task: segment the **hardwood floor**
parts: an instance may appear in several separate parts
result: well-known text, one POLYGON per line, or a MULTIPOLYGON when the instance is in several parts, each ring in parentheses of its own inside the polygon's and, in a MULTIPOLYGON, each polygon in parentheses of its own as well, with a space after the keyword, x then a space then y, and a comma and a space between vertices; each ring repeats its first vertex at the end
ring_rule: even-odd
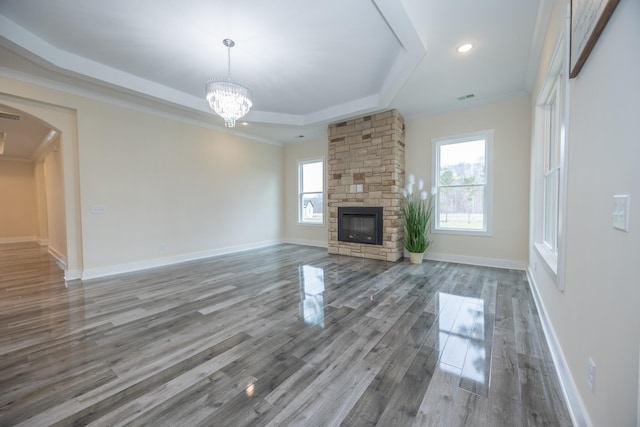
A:
POLYGON ((292 245, 283 245, 87 282, 66 288, 60 271, 45 250, 32 244, 0 245, 0 425, 38 425, 271 426, 567 426, 571 424, 524 272, 433 262, 415 265, 328 255, 324 249, 292 245))

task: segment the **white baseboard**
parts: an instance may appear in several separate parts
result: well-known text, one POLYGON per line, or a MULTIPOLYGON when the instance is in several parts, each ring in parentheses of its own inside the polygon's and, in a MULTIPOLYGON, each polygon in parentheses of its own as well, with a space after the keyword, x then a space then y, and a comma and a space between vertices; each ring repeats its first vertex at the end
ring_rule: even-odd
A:
POLYGON ((424 259, 435 261, 448 262, 481 266, 517 270, 526 270, 527 262, 520 261, 480 257, 438 253, 427 251, 424 256, 424 259))
POLYGON ((328 242, 326 241, 307 240, 303 239, 284 239, 283 242, 284 243, 294 244, 308 246, 319 247, 324 248, 328 248, 328 242))
POLYGON ((166 257, 146 260, 135 262, 83 270, 81 276, 81 280, 87 280, 153 268, 159 267, 223 255, 255 249, 272 246, 283 242, 280 240, 269 240, 267 241, 255 242, 250 244, 240 245, 209 250, 182 254, 166 257))
POLYGON ((49 247, 47 249, 49 254, 53 256, 57 261, 63 270, 66 270, 67 263, 66 256, 62 254, 57 250, 51 246, 47 246, 49 247))
POLYGON ((553 327, 549 319, 543 302, 538 291, 535 280, 530 268, 527 268, 527 275, 530 287, 536 306, 547 342, 549 345, 554 364, 571 418, 574 426, 583 427, 592 427, 593 425, 589 417, 584 404, 579 394, 558 340, 553 327))
POLYGON ((12 237, 0 238, 0 244, 25 243, 30 242, 36 242, 37 238, 34 236, 21 236, 19 237, 12 237))
POLYGON ((65 282, 69 281, 78 280, 82 279, 82 272, 79 270, 66 270, 64 276, 64 278, 65 282))

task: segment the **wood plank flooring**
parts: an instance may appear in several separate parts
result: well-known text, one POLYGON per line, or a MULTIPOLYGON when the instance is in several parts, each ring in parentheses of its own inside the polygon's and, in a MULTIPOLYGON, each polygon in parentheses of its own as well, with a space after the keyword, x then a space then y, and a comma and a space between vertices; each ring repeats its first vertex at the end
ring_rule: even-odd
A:
POLYGON ((433 262, 415 265, 328 255, 325 249, 283 244, 273 247, 65 286, 62 273, 45 250, 33 244, 0 245, 0 425, 191 426, 571 426, 570 420, 524 272, 433 262))

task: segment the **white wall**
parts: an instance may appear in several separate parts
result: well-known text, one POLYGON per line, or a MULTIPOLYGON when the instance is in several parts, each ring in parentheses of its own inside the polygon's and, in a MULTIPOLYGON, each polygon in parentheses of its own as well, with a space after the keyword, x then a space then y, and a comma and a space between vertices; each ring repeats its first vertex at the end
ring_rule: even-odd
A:
POLYGON ((38 161, 34 166, 34 173, 36 185, 36 200, 38 224, 38 242, 42 245, 48 245, 48 220, 47 205, 46 182, 44 163, 44 161, 38 161))
MULTIPOLYGON (((640 93, 640 49, 627 47, 640 40, 640 3, 636 0, 621 0, 595 47, 577 78, 570 80, 570 100, 568 151, 568 186, 565 279, 565 292, 557 290, 554 276, 547 270, 531 244, 530 270, 554 334, 552 341, 559 343, 562 361, 569 370, 569 391, 577 391, 578 409, 586 411, 586 423, 597 426, 635 426, 637 421, 638 383, 638 351, 640 340, 640 282, 636 265, 640 257, 639 213, 640 209, 640 170, 638 164, 640 125, 637 97, 640 93), (631 194, 631 227, 628 233, 612 229, 612 214, 613 194, 631 194), (596 365, 595 387, 593 392, 587 386, 588 357, 592 357, 596 365)), ((538 73, 538 89, 543 79, 553 46, 564 25, 565 1, 556 1, 538 73)), ((537 208, 532 205, 532 216, 537 208)), ((531 97, 536 100, 537 91, 531 97)))
POLYGON ((147 260, 187 254, 204 255, 213 250, 234 250, 278 239, 280 235, 282 168, 282 148, 233 136, 229 134, 167 119, 149 114, 95 103, 82 110, 82 118, 79 122, 83 235, 85 269, 92 270, 147 260), (104 206, 105 214, 91 214, 94 205, 104 206))
POLYGON ((68 256, 74 275, 89 278, 270 244, 280 239, 283 201, 283 147, 238 137, 219 128, 122 106, 121 100, 96 100, 0 76, 4 93, 0 93, 3 103, 30 113, 61 130, 64 174, 64 190, 68 256), (93 205, 103 205, 105 214, 92 214, 93 205))
MULTIPOLYGON (((53 254, 66 265, 67 251, 64 196, 63 173, 64 175, 62 154, 59 149, 55 149, 47 154, 44 160, 43 169, 46 192, 46 211, 45 209, 47 223, 49 251, 53 254)), ((60 144, 59 136, 50 143, 58 148, 60 144)))
MULTIPOLYGON (((298 198, 298 162, 301 160, 324 158, 325 162, 325 196, 326 194, 326 175, 327 167, 326 167, 328 148, 328 139, 286 145, 284 149, 284 188, 285 196, 284 229, 284 240, 288 242, 324 247, 328 247, 328 221, 326 217, 324 226, 315 225, 298 224, 298 212, 297 208, 298 198)), ((327 213, 326 200, 324 212, 327 213)))
POLYGON ((406 174, 412 173, 425 180, 428 189, 432 185, 432 139, 494 129, 493 172, 494 179, 493 198, 493 236, 470 236, 439 234, 431 233, 433 242, 427 251, 426 258, 447 260, 517 268, 524 268, 528 259, 527 244, 530 142, 530 101, 528 96, 522 96, 471 108, 428 117, 406 120, 406 174))
POLYGON ((36 198, 36 184, 33 163, 21 161, 0 159, 0 243, 28 241, 35 241, 38 234, 38 224, 36 198))

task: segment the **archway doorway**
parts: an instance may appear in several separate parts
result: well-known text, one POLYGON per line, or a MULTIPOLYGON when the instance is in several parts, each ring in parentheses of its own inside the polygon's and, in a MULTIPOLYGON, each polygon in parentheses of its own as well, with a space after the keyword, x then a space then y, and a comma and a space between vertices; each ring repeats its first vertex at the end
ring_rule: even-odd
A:
POLYGON ((0 243, 15 243, 37 241, 40 245, 48 247, 49 253, 55 257, 62 268, 66 270, 67 262, 67 244, 66 235, 62 153, 60 152, 61 134, 60 130, 27 112, 0 103, 0 184, 0 197, 3 201, 4 208, 0 210, 0 243))
MULTIPOLYGON (((0 93, 0 110, 30 118, 32 125, 39 124, 48 130, 44 136, 35 138, 36 149, 32 149, 29 159, 16 160, 12 163, 33 163, 33 179, 35 190, 37 231, 36 235, 41 244, 47 244, 50 252, 59 260, 65 271, 65 280, 80 279, 82 272, 82 255, 78 161, 76 111, 62 106, 54 105, 35 100, 0 93)), ((5 151, 11 153, 9 135, 5 143, 5 151)))

